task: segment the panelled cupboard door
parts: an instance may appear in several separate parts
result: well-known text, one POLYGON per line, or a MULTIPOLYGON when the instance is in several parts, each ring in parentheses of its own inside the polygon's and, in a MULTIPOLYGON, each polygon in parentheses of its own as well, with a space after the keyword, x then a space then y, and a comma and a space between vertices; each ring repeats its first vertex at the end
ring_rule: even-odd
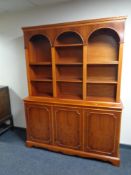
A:
POLYGON ((115 111, 101 110, 92 110, 88 109, 84 111, 84 135, 85 151, 90 152, 92 152, 100 154, 115 156, 118 156, 117 150, 118 152, 119 148, 119 141, 120 123, 120 112, 115 111))
POLYGON ((54 107, 54 125, 55 143, 56 145, 68 148, 76 149, 80 149, 81 148, 82 130, 82 114, 81 109, 77 108, 67 107, 54 107))
POLYGON ((50 143, 51 141, 51 108, 50 106, 42 105, 27 105, 26 108, 27 118, 27 122, 28 138, 29 140, 41 142, 46 143, 50 143))

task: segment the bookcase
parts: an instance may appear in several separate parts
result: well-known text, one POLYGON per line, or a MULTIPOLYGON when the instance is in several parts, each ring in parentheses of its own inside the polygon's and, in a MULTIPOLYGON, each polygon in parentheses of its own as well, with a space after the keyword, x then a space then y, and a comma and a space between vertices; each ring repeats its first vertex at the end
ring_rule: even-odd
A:
POLYGON ((25 45, 26 61, 28 82, 29 96, 24 99, 27 125, 27 146, 33 146, 40 147, 73 155, 104 160, 116 165, 120 165, 119 146, 120 129, 122 105, 120 99, 121 68, 122 66, 122 57, 124 38, 124 27, 126 17, 114 17, 112 18, 100 19, 66 23, 29 27, 23 27, 25 45))

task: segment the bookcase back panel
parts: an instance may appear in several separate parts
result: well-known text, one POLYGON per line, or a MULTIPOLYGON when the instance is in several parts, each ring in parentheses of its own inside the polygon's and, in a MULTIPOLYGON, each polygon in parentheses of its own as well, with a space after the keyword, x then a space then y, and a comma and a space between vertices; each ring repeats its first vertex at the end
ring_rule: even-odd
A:
POLYGON ((98 81, 103 81, 107 82, 105 81, 109 82, 108 81, 110 82, 117 81, 117 76, 118 68, 117 70, 118 66, 116 65, 88 65, 87 74, 87 80, 97 81, 100 82, 98 81))
POLYGON ((42 35, 37 35, 33 36, 30 40, 29 44, 30 56, 30 61, 33 62, 38 62, 51 61, 51 46, 49 41, 48 38, 42 35))
POLYGON ((32 82, 32 95, 36 96, 40 96, 51 97, 53 96, 53 93, 52 82, 32 82))
POLYGON ((31 73, 31 79, 39 79, 46 78, 44 79, 48 78, 46 79, 52 79, 52 70, 51 66, 32 66, 30 67, 31 73))
POLYGON ((100 29, 93 32, 89 38, 88 42, 89 46, 88 51, 88 59, 90 60, 103 61, 114 61, 118 60, 119 46, 119 38, 118 36, 113 30, 109 29, 100 29))
POLYGON ((60 82, 58 83, 57 84, 58 96, 59 98, 72 99, 82 99, 82 87, 81 83, 70 83, 60 82))
POLYGON ((100 101, 115 101, 116 95, 116 85, 108 84, 87 84, 87 100, 100 101))
POLYGON ((56 63, 82 63, 83 50, 82 47, 59 47, 61 48, 57 48, 56 51, 56 63))
POLYGON ((74 79, 78 80, 82 80, 82 67, 80 66, 70 66, 66 65, 68 66, 57 66, 56 72, 57 72, 56 76, 58 81, 60 79, 65 80, 63 79, 67 80, 66 79, 70 80, 74 79))

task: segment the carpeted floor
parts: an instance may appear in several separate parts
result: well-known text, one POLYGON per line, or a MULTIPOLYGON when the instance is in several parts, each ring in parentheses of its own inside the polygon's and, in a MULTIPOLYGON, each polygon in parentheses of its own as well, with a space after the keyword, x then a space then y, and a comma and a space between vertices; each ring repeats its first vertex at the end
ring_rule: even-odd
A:
POLYGON ((120 168, 112 166, 111 164, 99 161, 87 159, 71 156, 61 154, 48 151, 43 149, 31 148, 27 148, 25 145, 25 132, 17 129, 13 130, 15 131, 9 131, 0 136, 0 175, 131 175, 131 149, 124 149, 126 148, 121 149, 121 164, 120 168))

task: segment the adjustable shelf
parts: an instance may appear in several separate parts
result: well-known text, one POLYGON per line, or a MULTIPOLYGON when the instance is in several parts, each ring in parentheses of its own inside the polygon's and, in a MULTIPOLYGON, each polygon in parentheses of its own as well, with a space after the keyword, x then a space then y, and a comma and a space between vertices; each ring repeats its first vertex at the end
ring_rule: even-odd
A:
POLYGON ((53 64, 50 62, 32 62, 28 64, 31 66, 51 66, 53 64))
POLYGON ((64 61, 66 62, 57 62, 56 65, 59 66, 59 65, 62 66, 78 66, 76 65, 80 66, 78 65, 82 66, 84 64, 80 62, 68 62, 64 61))
POLYGON ((94 61, 91 60, 86 63, 89 65, 118 65, 119 62, 117 61, 107 61, 109 60, 105 61, 101 61, 95 60, 97 61, 93 60, 94 61))
POLYGON ((64 78, 66 79, 58 79, 57 82, 73 82, 71 83, 75 82, 73 83, 79 83, 80 82, 81 84, 82 80, 80 79, 68 79, 64 78))
POLYGON ((117 81, 112 81, 98 80, 94 80, 90 79, 86 81, 88 82, 86 83, 95 84, 117 84, 117 81))
POLYGON ((52 79, 31 79, 32 82, 52 82, 52 79))

